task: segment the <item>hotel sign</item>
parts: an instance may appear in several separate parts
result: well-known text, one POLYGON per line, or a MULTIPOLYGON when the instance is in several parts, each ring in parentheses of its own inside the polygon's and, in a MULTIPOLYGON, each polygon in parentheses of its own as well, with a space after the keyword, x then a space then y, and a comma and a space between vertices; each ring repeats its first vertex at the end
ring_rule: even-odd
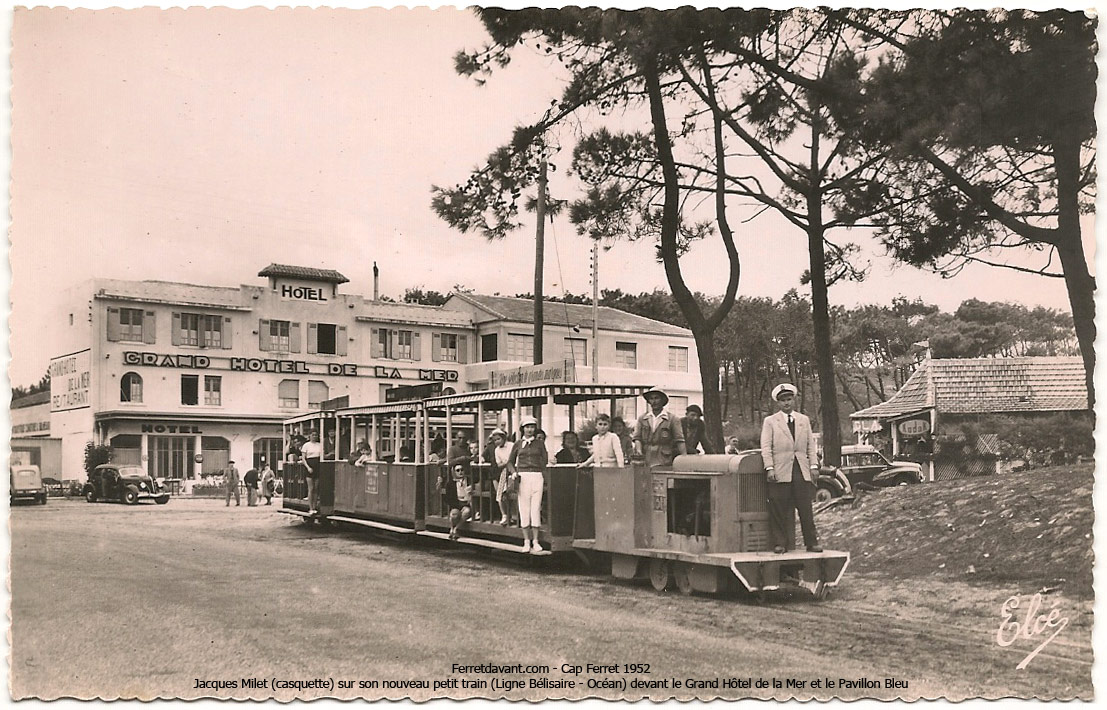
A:
POLYGON ((575 382, 575 362, 571 360, 561 360, 553 363, 489 372, 489 389, 496 389, 532 385, 568 383, 575 382))
MULTIPOLYGON (((309 363, 305 361, 235 357, 226 358, 230 366, 213 366, 211 357, 204 355, 166 354, 131 351, 122 352, 124 366, 145 366, 184 369, 227 369, 240 372, 292 374, 324 374, 334 376, 359 377, 358 365, 349 363, 309 363)), ((434 382, 459 382, 459 374, 457 370, 400 368, 388 366, 373 366, 371 377, 382 379, 415 379, 434 382)))
POLYGON ((90 407, 91 363, 90 350, 86 350, 52 359, 49 366, 50 380, 50 412, 59 412, 90 407))

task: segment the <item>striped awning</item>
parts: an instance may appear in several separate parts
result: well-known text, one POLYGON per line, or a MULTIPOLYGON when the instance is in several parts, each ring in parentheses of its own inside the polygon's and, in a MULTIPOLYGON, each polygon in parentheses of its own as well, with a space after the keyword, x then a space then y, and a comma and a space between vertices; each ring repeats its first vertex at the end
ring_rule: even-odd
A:
POLYGON ((410 413, 414 413, 422 409, 422 401, 404 401, 400 402, 385 403, 374 405, 368 405, 357 407, 344 408, 337 411, 338 416, 344 417, 349 416, 365 416, 385 414, 410 413))
POLYGON ((333 419, 335 415, 334 410, 318 410, 309 413, 295 416, 284 420, 285 425, 295 424, 314 421, 320 419, 333 419))
POLYGON ((556 404, 568 405, 591 400, 632 397, 637 397, 652 387, 644 385, 624 385, 559 383, 561 384, 548 384, 462 393, 437 397, 423 401, 427 408, 441 409, 447 407, 459 407, 474 406, 478 403, 496 403, 511 407, 517 399, 523 405, 545 404, 551 396, 556 404))

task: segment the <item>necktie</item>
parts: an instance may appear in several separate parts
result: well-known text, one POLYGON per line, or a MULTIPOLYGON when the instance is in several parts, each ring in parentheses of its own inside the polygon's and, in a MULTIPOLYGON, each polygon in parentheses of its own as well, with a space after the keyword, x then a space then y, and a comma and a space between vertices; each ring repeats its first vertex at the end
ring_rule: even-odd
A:
POLYGON ((792 415, 788 415, 788 427, 793 439, 795 439, 795 424, 792 415))

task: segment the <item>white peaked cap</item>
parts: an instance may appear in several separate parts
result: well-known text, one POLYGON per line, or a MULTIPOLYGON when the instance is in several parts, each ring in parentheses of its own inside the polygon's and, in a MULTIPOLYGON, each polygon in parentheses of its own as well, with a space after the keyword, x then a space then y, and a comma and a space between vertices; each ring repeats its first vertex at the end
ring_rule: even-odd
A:
POLYGON ((780 395, 785 392, 790 392, 793 396, 797 394, 798 390, 795 386, 789 383, 781 383, 772 390, 771 396, 774 401, 778 400, 780 395))

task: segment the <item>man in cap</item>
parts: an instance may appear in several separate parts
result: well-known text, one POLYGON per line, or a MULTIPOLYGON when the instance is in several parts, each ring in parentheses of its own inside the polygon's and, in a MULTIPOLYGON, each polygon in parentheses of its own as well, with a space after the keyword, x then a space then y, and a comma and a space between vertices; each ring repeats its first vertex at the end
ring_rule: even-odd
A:
POLYGON ((713 447, 706 434, 706 429, 702 410, 699 405, 691 404, 686 409, 686 415, 681 419, 681 423, 686 449, 689 453, 696 454, 702 448, 704 454, 710 454, 714 453, 713 447))
POLYGON ((809 419, 806 415, 794 411, 796 388, 787 382, 773 388, 772 396, 781 411, 765 418, 761 438, 761 452, 767 475, 769 503, 769 540, 774 552, 781 553, 790 548, 789 541, 794 534, 794 512, 798 510, 805 547, 810 552, 820 552, 813 515, 812 506, 818 475, 817 448, 809 419))
POLYGON ((233 494, 236 506, 240 506, 240 496, 239 487, 241 480, 240 475, 233 460, 228 461, 228 467, 225 472, 224 482, 226 495, 226 506, 229 506, 232 495, 233 494))
POLYGON ((650 404, 650 410, 639 417, 633 439, 634 450, 637 456, 644 456, 649 467, 667 466, 672 464, 675 456, 686 453, 684 434, 679 420, 672 416, 665 408, 669 398, 665 392, 657 388, 652 388, 641 395, 650 404))

